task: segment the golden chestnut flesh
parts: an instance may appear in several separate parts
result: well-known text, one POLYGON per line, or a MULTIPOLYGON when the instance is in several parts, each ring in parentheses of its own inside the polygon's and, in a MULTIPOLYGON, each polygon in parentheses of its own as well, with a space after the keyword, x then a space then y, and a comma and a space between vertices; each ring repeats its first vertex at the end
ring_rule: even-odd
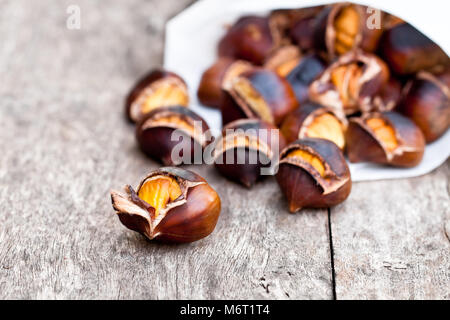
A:
POLYGON ((285 77, 297 66, 301 59, 301 54, 299 48, 296 46, 290 45, 288 46, 284 46, 276 50, 271 56, 267 58, 264 64, 264 68, 275 71, 279 75, 282 77, 285 77))
POLYGON ((360 17, 357 11, 354 6, 346 6, 339 12, 334 22, 334 27, 336 34, 335 46, 335 50, 338 55, 341 55, 348 52, 353 48, 355 43, 355 39, 360 29, 360 17))
POLYGON ((281 190, 287 199, 290 212, 296 212, 303 208, 325 208, 336 205, 344 201, 350 194, 352 182, 349 168, 341 151, 335 144, 327 140, 315 138, 307 138, 297 140, 289 145, 281 152, 278 171, 276 175, 276 179, 279 185, 281 190))
POLYGON ((125 193, 111 191, 112 204, 121 222, 128 228, 142 234, 151 240, 157 240, 165 242, 192 242, 208 236, 214 229, 220 213, 221 205, 219 196, 207 183, 202 177, 190 171, 178 168, 166 167, 152 172, 142 181, 136 191, 128 184, 125 188, 125 193))

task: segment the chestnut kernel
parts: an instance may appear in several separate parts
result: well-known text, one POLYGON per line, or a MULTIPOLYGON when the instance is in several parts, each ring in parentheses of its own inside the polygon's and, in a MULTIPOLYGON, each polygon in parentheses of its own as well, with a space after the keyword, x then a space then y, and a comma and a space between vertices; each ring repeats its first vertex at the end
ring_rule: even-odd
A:
POLYGON ((273 71, 262 69, 254 69, 249 71, 245 72, 229 81, 224 81, 223 88, 225 91, 225 95, 221 109, 222 113, 222 122, 225 124, 238 119, 247 118, 259 118, 269 123, 278 125, 288 113, 292 111, 298 107, 298 103, 295 97, 293 90, 288 82, 273 71))
POLYGON ((403 75, 413 74, 423 70, 429 70, 434 68, 439 65, 446 66, 450 66, 450 60, 446 53, 435 43, 430 39, 414 27, 408 23, 402 23, 395 26, 384 33, 380 43, 380 47, 381 55, 395 73, 403 75))
POLYGON ((187 107, 189 103, 189 98, 187 86, 183 79, 174 73, 162 70, 153 70, 136 83, 126 99, 126 113, 131 122, 137 122, 146 114, 157 108, 171 106, 183 106, 187 107))
MULTIPOLYGON (((136 131, 136 137, 139 145, 142 151, 152 158, 161 162, 166 165, 180 165, 172 157, 172 152, 176 146, 183 150, 190 150, 191 157, 188 162, 193 164, 196 147, 203 148, 210 142, 209 131, 209 127, 205 120, 189 109, 178 106, 173 107, 161 108, 155 110, 144 116, 137 126, 136 131), (177 129, 181 134, 185 135, 187 139, 172 141, 172 133, 177 129)), ((182 157, 185 155, 181 154, 178 156, 182 157)))
POLYGON ((267 58, 265 62, 263 67, 266 69, 272 70, 282 77, 286 77, 297 65, 300 61, 301 55, 299 48, 296 46, 291 45, 287 46, 283 46, 278 49, 271 55, 267 58))
POLYGON ((227 57, 222 57, 214 64, 203 73, 197 93, 199 100, 203 105, 215 108, 220 108, 223 99, 222 84, 225 79, 231 79, 239 74, 252 68, 251 64, 242 60, 237 60, 227 57))
POLYGON ((399 111, 414 121, 424 134, 426 142, 429 143, 435 141, 445 133, 450 126, 450 70, 445 71, 447 72, 438 75, 434 75, 427 72, 420 72, 415 79, 410 83, 410 87, 401 103, 399 107, 399 111))
POLYGON ((401 167, 414 167, 420 163, 424 154, 425 142, 424 137, 420 129, 409 119, 395 112, 391 111, 382 113, 368 113, 358 118, 353 118, 349 119, 349 125, 346 133, 347 153, 350 162, 371 162, 375 163, 401 167))
POLYGON ((332 108, 338 113, 342 113, 348 115, 361 111, 366 112, 373 108, 373 100, 376 95, 387 83, 389 79, 389 70, 386 64, 375 55, 358 50, 355 50, 342 56, 324 71, 321 76, 311 84, 309 93, 311 100, 325 106, 332 108))
POLYGON ((339 119, 332 109, 313 103, 309 102, 302 105, 286 117, 281 127, 281 131, 288 143, 290 143, 298 139, 308 138, 322 138, 334 142, 342 151, 345 145, 345 131, 347 122, 345 118, 339 119))
POLYGON ((302 208, 323 208, 336 205, 344 201, 350 194, 352 182, 349 168, 341 151, 333 142, 327 140, 315 138, 306 138, 295 141, 289 145, 281 152, 278 171, 276 175, 276 179, 283 193, 288 201, 290 213, 298 211, 302 208))
POLYGON ((200 176, 190 171, 181 168, 165 167, 151 172, 139 185, 136 192, 129 184, 125 188, 125 194, 117 191, 111 191, 112 204, 122 224, 129 229, 140 233, 151 240, 158 240, 164 242, 175 242, 180 243, 197 241, 209 235, 215 228, 221 209, 221 201, 215 190, 200 176))
POLYGON ((270 167, 270 162, 274 156, 272 147, 276 145, 280 148, 284 147, 286 143, 284 138, 276 127, 259 119, 240 119, 230 123, 223 128, 222 136, 216 140, 214 152, 214 161, 216 169, 225 177, 229 179, 240 183, 249 188, 261 177, 261 169, 265 167, 270 167), (259 130, 267 130, 263 135, 259 130))
POLYGON ((281 45, 281 37, 277 29, 271 26, 268 17, 248 16, 244 16, 239 19, 227 32, 224 37, 219 41, 218 50, 219 57, 230 57, 236 59, 240 59, 249 61, 256 65, 262 65, 266 57, 274 50, 281 45))

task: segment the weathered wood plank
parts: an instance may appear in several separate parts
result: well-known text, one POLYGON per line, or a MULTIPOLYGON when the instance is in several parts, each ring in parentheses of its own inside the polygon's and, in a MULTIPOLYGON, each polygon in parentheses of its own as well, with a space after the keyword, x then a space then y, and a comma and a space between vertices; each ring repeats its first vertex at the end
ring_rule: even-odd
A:
POLYGON ((450 160, 430 175, 407 180, 387 181, 355 184, 350 197, 345 203, 331 210, 331 219, 337 299, 450 299, 450 199, 449 194, 450 160))
POLYGON ((135 183, 156 165, 137 150, 133 135, 133 127, 124 121, 122 110, 123 99, 130 85, 147 70, 161 63, 164 22, 192 1, 77 1, 81 8, 82 28, 76 31, 66 30, 66 7, 73 2, 52 0, 31 2, 22 0, 0 2, 0 84, 0 148, 2 152, 0 159, 0 298, 283 298, 311 298, 330 299, 332 295, 329 243, 326 211, 308 211, 295 215, 288 214, 275 182, 269 179, 260 184, 251 192, 224 180, 210 167, 195 167, 218 191, 222 198, 223 210, 216 230, 212 236, 193 244, 179 246, 154 244, 121 226, 111 207, 108 192, 111 187, 118 188, 125 183, 135 183))

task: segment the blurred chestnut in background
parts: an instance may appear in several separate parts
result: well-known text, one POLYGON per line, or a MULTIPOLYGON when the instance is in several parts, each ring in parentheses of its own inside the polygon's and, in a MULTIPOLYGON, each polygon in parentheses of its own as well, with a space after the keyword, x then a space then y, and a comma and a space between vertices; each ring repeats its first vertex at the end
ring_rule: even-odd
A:
POLYGON ((373 98, 388 82, 390 74, 387 66, 381 59, 374 55, 360 50, 355 50, 342 56, 324 71, 321 76, 311 84, 309 93, 312 100, 320 104, 334 109, 336 113, 341 113, 349 115, 359 111, 365 112, 371 110, 373 106, 373 98))
POLYGON ((441 74, 435 75, 425 72, 419 73, 415 79, 410 83, 410 87, 400 105, 399 111, 414 121, 424 134, 427 143, 433 142, 444 134, 450 126, 450 70, 441 74))
POLYGON ((203 73, 197 93, 199 101, 204 105, 214 108, 220 108, 223 96, 222 88, 222 84, 225 78, 231 79, 243 72, 251 69, 252 65, 248 62, 241 60, 235 60, 232 58, 226 57, 222 57, 203 73))
POLYGON ((160 70, 153 70, 137 82, 127 97, 125 106, 127 117, 133 122, 138 122, 142 116, 157 108, 171 106, 183 106, 187 107, 189 103, 189 96, 187 86, 183 79, 176 74, 168 71, 160 70))
MULTIPOLYGON (((189 109, 179 106, 174 107, 159 108, 146 115, 139 123, 136 129, 136 137, 139 145, 142 151, 152 158, 161 162, 166 165, 178 165, 182 163, 178 163, 172 157, 172 152, 175 147, 185 150, 190 150, 190 156, 188 160, 188 164, 194 163, 195 157, 195 151, 201 150, 210 142, 209 132, 209 128, 205 120, 189 109), (183 135, 184 139, 172 141, 172 134, 176 129, 183 135)), ((184 157, 183 151, 176 156, 184 157)))
POLYGON ((372 106, 371 111, 377 111, 382 112, 394 110, 398 105, 402 97, 403 86, 401 81, 394 77, 391 77, 387 83, 382 87, 372 100, 372 106))
POLYGON ((299 107, 294 93, 289 83, 275 72, 270 70, 260 69, 254 69, 245 72, 234 78, 229 81, 224 81, 223 87, 226 93, 221 108, 223 125, 238 119, 247 118, 259 118, 271 124, 278 125, 288 113, 299 107))
POLYGON ((139 185, 136 192, 129 184, 125 188, 125 194, 117 191, 111 191, 112 204, 122 224, 128 228, 141 234, 152 240, 181 243, 196 241, 207 236, 214 230, 220 214, 221 202, 217 192, 209 186, 205 179, 190 171, 179 168, 165 167, 151 172, 139 185))
POLYGON ((347 153, 350 162, 371 162, 401 167, 414 167, 420 163, 424 154, 425 140, 421 130, 409 119, 393 111, 381 113, 369 113, 357 118, 350 118, 348 128, 346 133, 347 153))
POLYGON ((408 23, 403 23, 395 26, 384 33, 380 43, 380 50, 382 58, 388 63, 390 67, 395 73, 403 75, 413 74, 423 70, 429 70, 434 68, 438 65, 446 66, 450 66, 450 59, 444 51, 434 42, 414 27, 408 23))
POLYGON ((304 207, 322 208, 336 205, 344 201, 350 194, 352 182, 349 168, 341 151, 333 142, 327 140, 314 138, 306 138, 295 141, 289 145, 281 152, 278 171, 276 175, 276 179, 283 193, 288 201, 290 212, 295 212, 304 207))
POLYGON ((298 139, 308 138, 320 138, 332 141, 342 150, 345 145, 345 140, 346 118, 340 119, 334 113, 332 109, 311 102, 307 102, 291 113, 285 118, 281 127, 281 131, 288 143, 290 143, 298 139))
POLYGON ((265 59, 270 53, 281 45, 281 36, 276 28, 270 25, 268 17, 248 16, 243 16, 233 25, 231 27, 220 41, 218 47, 218 53, 220 57, 230 57, 236 59, 241 59, 249 61, 256 65, 262 65, 265 59))
POLYGON ((225 177, 229 179, 240 183, 249 188, 261 177, 261 169, 265 167, 269 167, 275 152, 278 154, 279 150, 284 148, 286 144, 284 137, 279 134, 279 130, 274 126, 259 119, 240 119, 230 123, 223 128, 222 136, 216 140, 214 155, 215 168, 225 177), (276 146, 278 150, 272 150, 276 146), (259 131, 264 129, 264 132, 259 131))
POLYGON ((325 62, 316 54, 310 54, 303 57, 294 69, 293 68, 286 77, 286 79, 290 84, 296 96, 297 100, 300 104, 309 99, 309 87, 312 82, 325 70, 326 66, 325 62))
POLYGON ((284 46, 279 48, 272 54, 267 58, 265 62, 263 67, 270 70, 274 71, 282 77, 285 77, 297 66, 301 59, 301 55, 300 51, 298 47, 293 45, 284 46))
POLYGON ((335 57, 342 55, 356 48, 359 48, 367 52, 371 52, 375 51, 383 31, 381 27, 384 13, 380 12, 380 27, 369 29, 368 24, 368 19, 372 13, 368 13, 366 6, 348 3, 337 3, 325 7, 319 14, 315 23, 314 35, 315 43, 315 48, 326 52, 330 61, 334 60, 335 57))

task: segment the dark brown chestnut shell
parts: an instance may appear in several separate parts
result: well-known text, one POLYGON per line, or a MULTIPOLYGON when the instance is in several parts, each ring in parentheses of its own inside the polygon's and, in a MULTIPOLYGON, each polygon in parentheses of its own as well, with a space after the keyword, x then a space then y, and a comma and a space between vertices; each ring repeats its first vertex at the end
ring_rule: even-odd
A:
MULTIPOLYGON (((194 163, 194 152, 196 149, 196 145, 203 148, 210 143, 211 138, 209 135, 209 127, 205 120, 191 110, 184 107, 177 106, 157 109, 144 116, 137 126, 136 131, 136 136, 139 146, 143 152, 152 158, 161 162, 166 165, 178 165, 183 163, 176 163, 172 158, 172 152, 175 147, 183 142, 183 150, 190 150, 191 158, 189 164, 194 163), (180 120, 194 127, 196 121, 202 125, 195 131, 188 131, 175 120, 180 120), (174 130, 178 130, 185 135, 187 139, 182 139, 182 141, 172 141, 171 137, 174 130), (163 119, 172 119, 166 121, 163 119)), ((181 158, 184 155, 180 154, 181 158)))
POLYGON ((261 178, 261 169, 265 167, 270 167, 270 162, 273 158, 275 150, 271 150, 273 146, 278 146, 278 149, 284 148, 286 144, 284 138, 274 126, 259 119, 241 119, 232 122, 225 126, 222 132, 222 136, 215 141, 214 160, 215 166, 221 175, 233 181, 238 182, 249 188, 253 186, 257 180, 261 178), (267 135, 260 134, 260 129, 267 130, 267 135), (255 159, 254 163, 250 163, 249 159, 255 159), (232 164, 227 161, 232 159, 232 164), (272 142, 272 138, 277 140, 272 142))
POLYGON ((347 153, 350 162, 371 162, 375 163, 401 167, 413 167, 419 164, 423 157, 425 146, 425 140, 423 134, 419 128, 409 119, 396 112, 391 111, 380 113, 368 113, 358 118, 350 118, 348 128, 346 133, 347 153), (367 124, 367 120, 372 118, 383 119, 394 131, 398 146, 393 150, 389 151, 385 146, 383 142, 379 140, 373 131, 367 124))
POLYGON ((233 86, 233 82, 242 81, 249 84, 255 94, 265 102, 265 111, 270 119, 262 119, 268 122, 276 125, 280 124, 286 115, 298 107, 298 103, 293 90, 289 83, 274 71, 257 68, 246 72, 233 79, 230 83, 224 83, 225 95, 221 109, 222 113, 222 121, 224 125, 235 120, 245 118, 262 118, 261 114, 252 108, 245 97, 238 93, 233 86))
POLYGON ((167 242, 183 243, 196 241, 207 236, 214 230, 220 214, 221 202, 217 193, 209 186, 205 180, 194 172, 179 168, 165 167, 151 172, 139 185, 136 192, 129 184, 125 188, 125 193, 111 190, 111 196, 113 207, 123 225, 132 230, 140 233, 149 239, 167 242), (156 218, 155 209, 138 196, 139 191, 146 181, 157 176, 168 176, 176 180, 183 194, 168 205, 156 218))
POLYGON ((304 138, 296 141, 290 144, 281 152, 278 171, 276 175, 276 179, 283 193, 288 201, 290 213, 298 211, 302 208, 323 208, 336 205, 342 202, 349 196, 352 184, 350 170, 340 149, 333 143, 327 140, 314 138, 304 138), (323 176, 309 163, 300 159, 287 157, 290 152, 295 150, 303 150, 311 154, 320 159, 325 168, 323 176))

